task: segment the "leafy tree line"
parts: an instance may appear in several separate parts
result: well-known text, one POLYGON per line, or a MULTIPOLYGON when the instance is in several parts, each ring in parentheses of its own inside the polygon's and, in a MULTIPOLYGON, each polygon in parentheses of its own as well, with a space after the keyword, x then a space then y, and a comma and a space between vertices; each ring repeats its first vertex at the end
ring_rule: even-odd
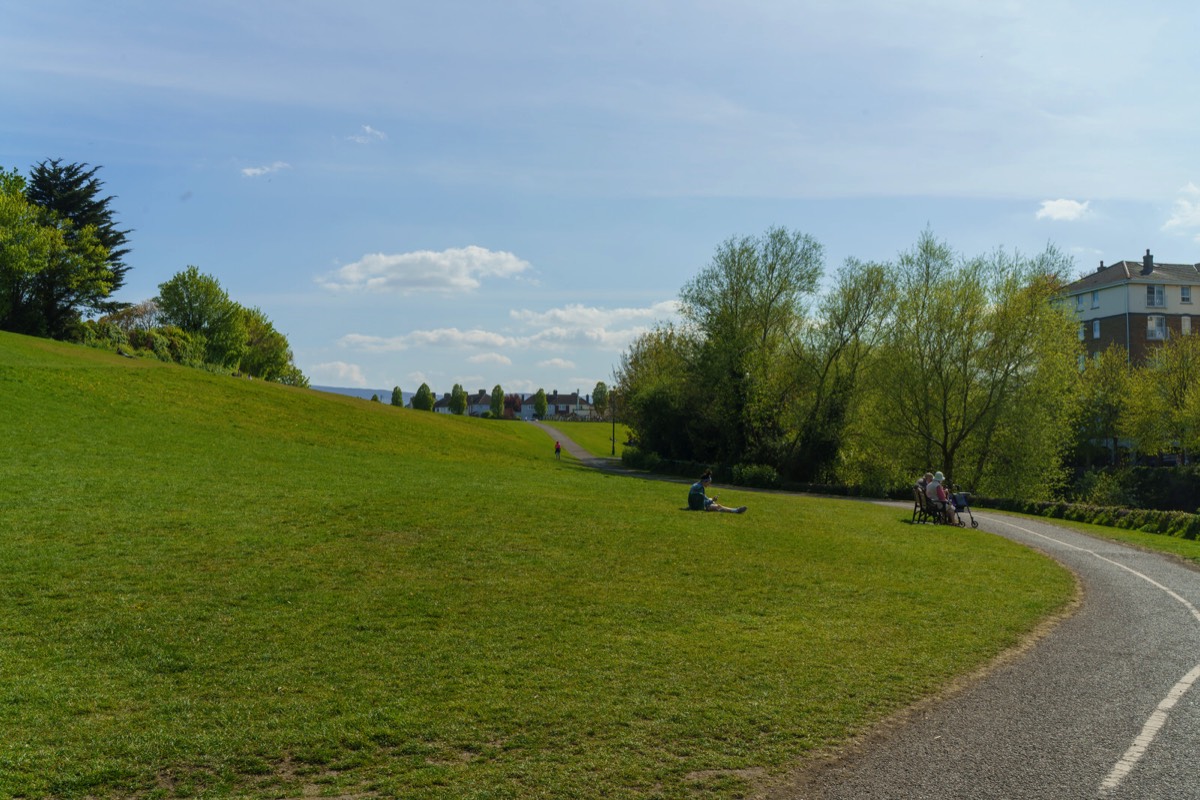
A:
POLYGON ((1087 362, 1082 377, 1083 412, 1079 419, 1077 461, 1086 466, 1097 464, 1114 467, 1142 461, 1161 462, 1168 453, 1180 464, 1194 464, 1194 455, 1200 448, 1200 336, 1175 336, 1153 350, 1143 365, 1131 365, 1123 348, 1115 344, 1087 362))
MULTIPOLYGON (((436 401, 436 396, 427 383, 422 383, 415 392, 411 401, 411 407, 417 410, 432 411, 436 401)), ((593 392, 593 409, 601 416, 609 409, 614 393, 604 382, 598 382, 593 392)), ((468 402, 467 394, 461 385, 456 383, 451 390, 449 401, 449 410, 452 414, 461 415, 466 413, 468 402)), ((491 418, 503 418, 505 393, 498 383, 490 393, 489 409, 487 413, 491 418)), ((534 414, 539 418, 544 418, 548 410, 548 400, 544 389, 539 388, 530 401, 534 404, 534 414)), ((391 404, 395 406, 404 406, 401 387, 395 386, 392 391, 391 404)))
POLYGON ((115 222, 111 196, 101 196, 103 184, 96 176, 99 168, 83 164, 64 164, 56 158, 32 167, 28 180, 13 170, 0 170, 0 330, 143 351, 163 359, 194 366, 210 365, 269 380, 307 386, 307 380, 295 365, 288 342, 259 308, 245 308, 230 299, 214 278, 191 266, 159 286, 160 296, 136 305, 117 303, 110 298, 125 283, 128 230, 121 230, 115 222))
POLYGON ((1073 444, 1072 428, 1079 405, 1078 341, 1070 312, 1054 301, 1072 262, 1052 247, 1032 258, 1000 251, 978 257, 962 257, 928 231, 893 263, 868 263, 849 258, 819 293, 825 273, 823 247, 808 235, 773 227, 760 236, 734 237, 719 245, 710 264, 680 290, 681 324, 661 326, 636 340, 623 356, 618 375, 624 406, 622 414, 643 450, 667 458, 773 472, 791 481, 854 484, 883 489, 906 484, 928 469, 940 469, 954 481, 991 494, 1048 495, 1065 480, 1062 457, 1073 444))

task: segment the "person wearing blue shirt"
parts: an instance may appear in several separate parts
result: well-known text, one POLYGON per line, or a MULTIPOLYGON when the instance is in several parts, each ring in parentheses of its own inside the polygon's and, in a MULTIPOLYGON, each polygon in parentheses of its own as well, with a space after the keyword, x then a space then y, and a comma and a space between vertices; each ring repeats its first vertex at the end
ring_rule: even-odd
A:
POLYGON ((707 497, 706 490, 712 480, 711 470, 706 470, 699 480, 690 487, 688 498, 688 506, 690 510, 715 511, 733 513, 743 513, 748 509, 744 506, 733 508, 723 506, 716 502, 716 497, 707 497))

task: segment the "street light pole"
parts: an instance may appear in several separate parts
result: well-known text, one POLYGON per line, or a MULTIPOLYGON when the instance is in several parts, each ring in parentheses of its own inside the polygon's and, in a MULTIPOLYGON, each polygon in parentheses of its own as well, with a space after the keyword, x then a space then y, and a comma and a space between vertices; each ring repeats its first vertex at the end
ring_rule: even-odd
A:
POLYGON ((612 454, 615 458, 615 393, 610 391, 609 394, 608 399, 610 410, 610 414, 612 421, 612 454))

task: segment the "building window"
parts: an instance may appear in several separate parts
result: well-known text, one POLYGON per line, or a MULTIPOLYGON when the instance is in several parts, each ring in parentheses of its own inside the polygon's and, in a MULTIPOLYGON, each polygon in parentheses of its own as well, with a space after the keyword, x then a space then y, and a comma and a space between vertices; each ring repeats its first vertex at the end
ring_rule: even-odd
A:
POLYGON ((1076 295, 1076 310, 1079 311, 1083 310, 1084 306, 1084 298, 1082 294, 1078 294, 1080 295, 1076 295))
POLYGON ((1078 337, 1080 341, 1084 341, 1086 337, 1086 326, 1084 323, 1080 323, 1078 331, 1078 337))
POLYGON ((1181 333, 1184 335, 1191 335, 1191 317, 1186 315, 1181 317, 1181 333))
POLYGON ((1147 317, 1147 339, 1162 341, 1167 338, 1167 330, 1166 317, 1162 315, 1151 315, 1147 317))
POLYGON ((1093 339, 1099 339, 1101 334, 1101 324, 1099 319, 1093 320, 1092 327, 1092 335, 1093 339))
POLYGON ((1163 285, 1147 285, 1147 297, 1146 302, 1148 307, 1165 307, 1165 293, 1163 285))
POLYGON ((1191 293, 1191 286, 1181 286, 1181 302, 1184 303, 1189 304, 1192 302, 1191 293))
POLYGON ((1091 297, 1091 308, 1095 309, 1099 307, 1099 290, 1093 290, 1091 297))

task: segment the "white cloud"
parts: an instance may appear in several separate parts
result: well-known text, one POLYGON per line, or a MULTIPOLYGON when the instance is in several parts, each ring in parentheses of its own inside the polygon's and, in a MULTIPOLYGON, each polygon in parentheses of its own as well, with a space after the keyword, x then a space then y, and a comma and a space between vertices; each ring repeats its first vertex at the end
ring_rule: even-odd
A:
POLYGON ((1048 219, 1054 221, 1077 221, 1086 217, 1090 214, 1090 201, 1079 202, 1074 200, 1062 199, 1042 201, 1041 207, 1036 214, 1036 219, 1048 219))
POLYGON ((536 366, 548 368, 572 369, 576 366, 574 362, 560 358, 554 358, 539 362, 536 366))
POLYGON ((407 294, 418 291, 463 292, 477 289, 481 284, 481 279, 491 277, 514 277, 530 269, 529 263, 508 252, 498 252, 475 246, 439 251, 421 251, 397 254, 376 253, 364 255, 360 260, 342 267, 321 282, 325 288, 336 291, 387 291, 407 294))
POLYGON ((574 304, 544 312, 535 312, 527 310, 511 311, 510 316, 514 319, 538 326, 555 326, 578 329, 593 328, 605 328, 633 323, 650 323, 674 317, 678 314, 679 302, 674 300, 660 302, 646 308, 627 308, 605 309, 574 304))
POLYGON ((370 144, 374 142, 388 140, 387 134, 368 125, 363 125, 361 133, 356 134, 346 137, 350 141, 360 144, 370 144))
POLYGON ((1170 219, 1162 226, 1162 230, 1167 231, 1177 230, 1183 234, 1192 233, 1195 241, 1200 241, 1200 189, 1193 183, 1189 182, 1186 186, 1180 189, 1170 219))
POLYGON ((271 164, 266 166, 245 168, 241 170, 242 174, 247 177, 256 177, 277 172, 286 169, 291 169, 291 165, 285 162, 280 161, 276 161, 271 164))
POLYGON ((319 385, 346 385, 365 388, 368 384, 360 366, 340 361, 317 364, 309 370, 309 376, 310 382, 319 385))
POLYGON ((466 331, 462 331, 456 328, 445 328, 423 331, 415 331, 406 335, 394 337, 382 337, 359 334, 348 334, 339 340, 340 346, 371 352, 389 352, 405 350, 415 347, 481 347, 494 348, 519 345, 518 340, 499 334, 478 329, 466 331))
POLYGON ((512 364, 512 359, 498 353, 485 353, 469 357, 467 361, 473 364, 483 364, 481 363, 495 364, 507 366, 512 364))

